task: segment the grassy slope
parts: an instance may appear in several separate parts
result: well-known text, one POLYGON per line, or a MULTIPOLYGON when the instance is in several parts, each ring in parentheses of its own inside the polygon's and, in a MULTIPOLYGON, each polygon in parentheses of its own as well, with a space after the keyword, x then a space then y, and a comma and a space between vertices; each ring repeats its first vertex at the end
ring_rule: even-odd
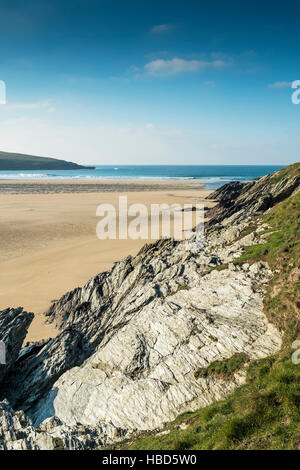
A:
MULTIPOLYGON (((272 228, 265 244, 249 247, 236 263, 253 262, 261 259, 268 261, 273 270, 278 270, 269 286, 265 301, 265 312, 269 319, 285 332, 282 349, 277 355, 261 360, 251 361, 248 368, 246 384, 240 387, 227 399, 192 413, 187 413, 179 417, 166 428, 170 433, 163 435, 144 435, 133 442, 122 443, 122 448, 151 450, 162 449, 300 449, 300 365, 293 364, 291 360, 292 351, 291 344, 300 334, 300 319, 299 315, 300 301, 299 293, 300 253, 300 192, 274 207, 264 218, 272 228), (184 431, 178 428, 181 422, 189 425, 184 431)), ((300 171, 300 163, 283 170, 274 177, 274 184, 282 178, 300 171)), ((226 365, 218 364, 218 369, 223 369, 226 365)), ((209 368, 204 372, 209 374, 209 368)))

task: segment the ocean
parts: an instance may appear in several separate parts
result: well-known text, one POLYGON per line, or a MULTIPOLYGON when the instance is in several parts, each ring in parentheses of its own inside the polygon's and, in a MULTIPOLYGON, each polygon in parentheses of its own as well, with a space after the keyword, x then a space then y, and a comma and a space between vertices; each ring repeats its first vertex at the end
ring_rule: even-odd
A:
POLYGON ((262 176, 282 168, 282 166, 248 165, 144 165, 122 165, 116 166, 96 166, 97 169, 75 170, 13 171, 0 171, 0 179, 36 180, 49 179, 55 180, 69 178, 73 179, 96 180, 183 180, 194 180, 205 181, 205 188, 210 189, 215 189, 230 181, 238 181, 245 182, 262 176))

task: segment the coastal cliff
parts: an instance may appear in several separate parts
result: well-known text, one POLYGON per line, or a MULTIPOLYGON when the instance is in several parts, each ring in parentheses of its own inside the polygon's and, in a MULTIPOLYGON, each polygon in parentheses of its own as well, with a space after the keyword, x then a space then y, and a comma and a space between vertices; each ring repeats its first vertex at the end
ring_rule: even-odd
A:
MULTIPOLYGON (((249 183, 229 183, 209 196, 219 203, 208 211, 205 242, 202 250, 196 250, 189 241, 162 240, 146 246, 134 257, 130 256, 119 262, 109 271, 98 275, 82 287, 67 293, 52 305, 46 315, 61 331, 55 338, 21 347, 24 336, 18 326, 18 337, 8 367, 1 369, 0 447, 10 449, 77 449, 102 448, 109 445, 137 448, 262 448, 275 445, 277 419, 286 429, 287 437, 282 441, 284 448, 297 448, 297 424, 299 416, 299 366, 293 364, 290 359, 292 341, 298 337, 300 329, 299 304, 299 264, 300 163, 249 183), (264 415, 264 399, 276 401, 279 412, 257 428, 254 423, 258 414, 264 415), (244 413, 238 406, 241 395, 246 390, 244 413), (265 436, 263 443, 254 440, 252 430, 265 436), (251 409, 254 388, 259 409, 251 409), (262 390, 268 390, 268 383, 271 389, 267 398, 262 390), (259 393, 259 383, 266 384, 259 393)), ((25 331, 33 316, 21 310, 0 311, 0 331, 3 338, 8 338, 17 318, 25 331), (13 321, 5 321, 9 313, 13 321)))
POLYGON ((94 169, 94 167, 90 167, 79 165, 75 163, 59 159, 54 158, 20 154, 18 153, 12 153, 0 151, 0 171, 7 171, 30 170, 71 170, 90 169, 94 169))

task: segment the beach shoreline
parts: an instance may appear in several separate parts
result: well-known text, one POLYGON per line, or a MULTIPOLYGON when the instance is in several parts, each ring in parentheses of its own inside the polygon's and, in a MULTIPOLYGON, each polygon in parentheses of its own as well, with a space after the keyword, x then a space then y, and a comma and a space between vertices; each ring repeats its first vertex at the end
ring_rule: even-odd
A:
MULTIPOLYGON (((109 181, 101 182, 102 191, 99 190, 99 183, 93 183, 93 191, 89 190, 90 182, 70 182, 65 180, 55 184, 60 190, 49 192, 48 181, 29 182, 37 191, 24 191, 24 180, 14 183, 15 192, 1 191, 2 181, 0 183, 0 204, 1 212, 0 231, 1 235, 0 254, 0 309, 21 306, 28 311, 34 311, 35 318, 28 332, 27 341, 37 341, 58 334, 53 326, 45 323, 44 313, 50 306, 52 301, 58 299, 67 292, 86 283, 94 276, 111 268, 114 263, 129 255, 135 255, 145 244, 155 240, 117 240, 99 240, 96 235, 96 227, 99 219, 96 215, 96 210, 99 204, 112 204, 118 209, 118 196, 127 196, 128 204, 140 203, 149 208, 151 204, 199 204, 212 191, 203 189, 202 182, 181 181, 159 182, 109 181), (78 192, 78 184, 88 188, 78 192), (72 190, 66 189, 71 185, 72 190)), ((205 206, 213 205, 213 201, 206 201, 205 206)))
POLYGON ((104 180, 64 179, 58 180, 49 178, 41 180, 27 179, 18 180, 14 179, 0 179, 0 194, 37 193, 67 193, 90 192, 101 192, 105 191, 110 192, 155 191, 178 190, 200 190, 204 189, 205 182, 186 180, 182 181, 174 180, 162 180, 158 181, 152 180, 143 181, 131 180, 104 180))

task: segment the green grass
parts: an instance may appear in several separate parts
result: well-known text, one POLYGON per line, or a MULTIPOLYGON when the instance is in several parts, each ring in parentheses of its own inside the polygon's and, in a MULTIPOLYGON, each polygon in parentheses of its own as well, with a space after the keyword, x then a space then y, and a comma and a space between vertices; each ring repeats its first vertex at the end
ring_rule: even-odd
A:
POLYGON ((202 274, 204 275, 209 274, 211 272, 215 270, 217 271, 221 271, 227 269, 228 267, 228 263, 225 264, 223 264, 217 265, 208 269, 209 270, 205 271, 206 272, 202 274))
POLYGON ((174 291, 169 293, 166 297, 171 296, 181 291, 189 290, 190 288, 191 287, 187 284, 181 284, 183 285, 179 285, 177 289, 174 291))
POLYGON ((168 450, 201 449, 205 450, 224 449, 300 449, 300 391, 299 387, 300 379, 300 366, 294 365, 291 361, 292 350, 288 350, 285 354, 251 362, 247 372, 247 383, 234 391, 228 399, 221 401, 192 413, 186 413, 182 415, 169 425, 166 429, 169 433, 165 435, 145 435, 132 442, 128 441, 114 448, 136 450, 168 450), (183 423, 189 426, 184 430, 180 430, 179 425, 183 423))
MULTIPOLYGON (((273 271, 278 270, 269 285, 264 304, 265 312, 271 322, 284 332, 282 349, 279 353, 271 357, 250 362, 248 366, 246 384, 238 388, 226 399, 192 413, 186 413, 180 416, 165 429, 170 432, 166 435, 146 434, 115 448, 156 450, 215 449, 300 449, 300 365, 294 365, 291 359, 293 351, 291 347, 293 341, 300 336, 300 284, 299 280, 300 258, 300 192, 277 205, 263 218, 272 227, 269 237, 265 244, 248 247, 241 257, 234 262, 238 264, 263 260, 268 262, 273 271), (188 426, 184 431, 178 427, 183 423, 188 426)), ((198 371, 199 377, 211 374, 227 377, 246 363, 246 357, 236 357, 232 360, 217 361, 198 371)), ((275 177, 287 177, 287 171, 293 174, 298 174, 300 165, 291 165, 290 170, 285 169, 275 177)))
POLYGON ((188 284, 182 284, 184 285, 180 285, 177 290, 176 292, 182 291, 183 290, 189 290, 189 288, 190 288, 188 284))
POLYGON ((288 178, 296 176, 300 176, 300 163, 296 163, 294 164, 284 168, 278 172, 275 173, 273 177, 273 183, 276 184, 282 180, 286 178, 288 178))
POLYGON ((250 226, 241 231, 240 235, 235 240, 236 243, 238 241, 250 234, 256 231, 257 227, 257 225, 255 224, 251 224, 250 226))
POLYGON ((219 360, 212 362, 208 367, 204 368, 199 368, 195 373, 195 379, 202 378, 206 378, 213 375, 219 378, 227 379, 227 380, 231 379, 235 372, 242 368, 242 367, 248 360, 248 356, 244 353, 237 353, 230 357, 230 358, 219 361, 219 360))

